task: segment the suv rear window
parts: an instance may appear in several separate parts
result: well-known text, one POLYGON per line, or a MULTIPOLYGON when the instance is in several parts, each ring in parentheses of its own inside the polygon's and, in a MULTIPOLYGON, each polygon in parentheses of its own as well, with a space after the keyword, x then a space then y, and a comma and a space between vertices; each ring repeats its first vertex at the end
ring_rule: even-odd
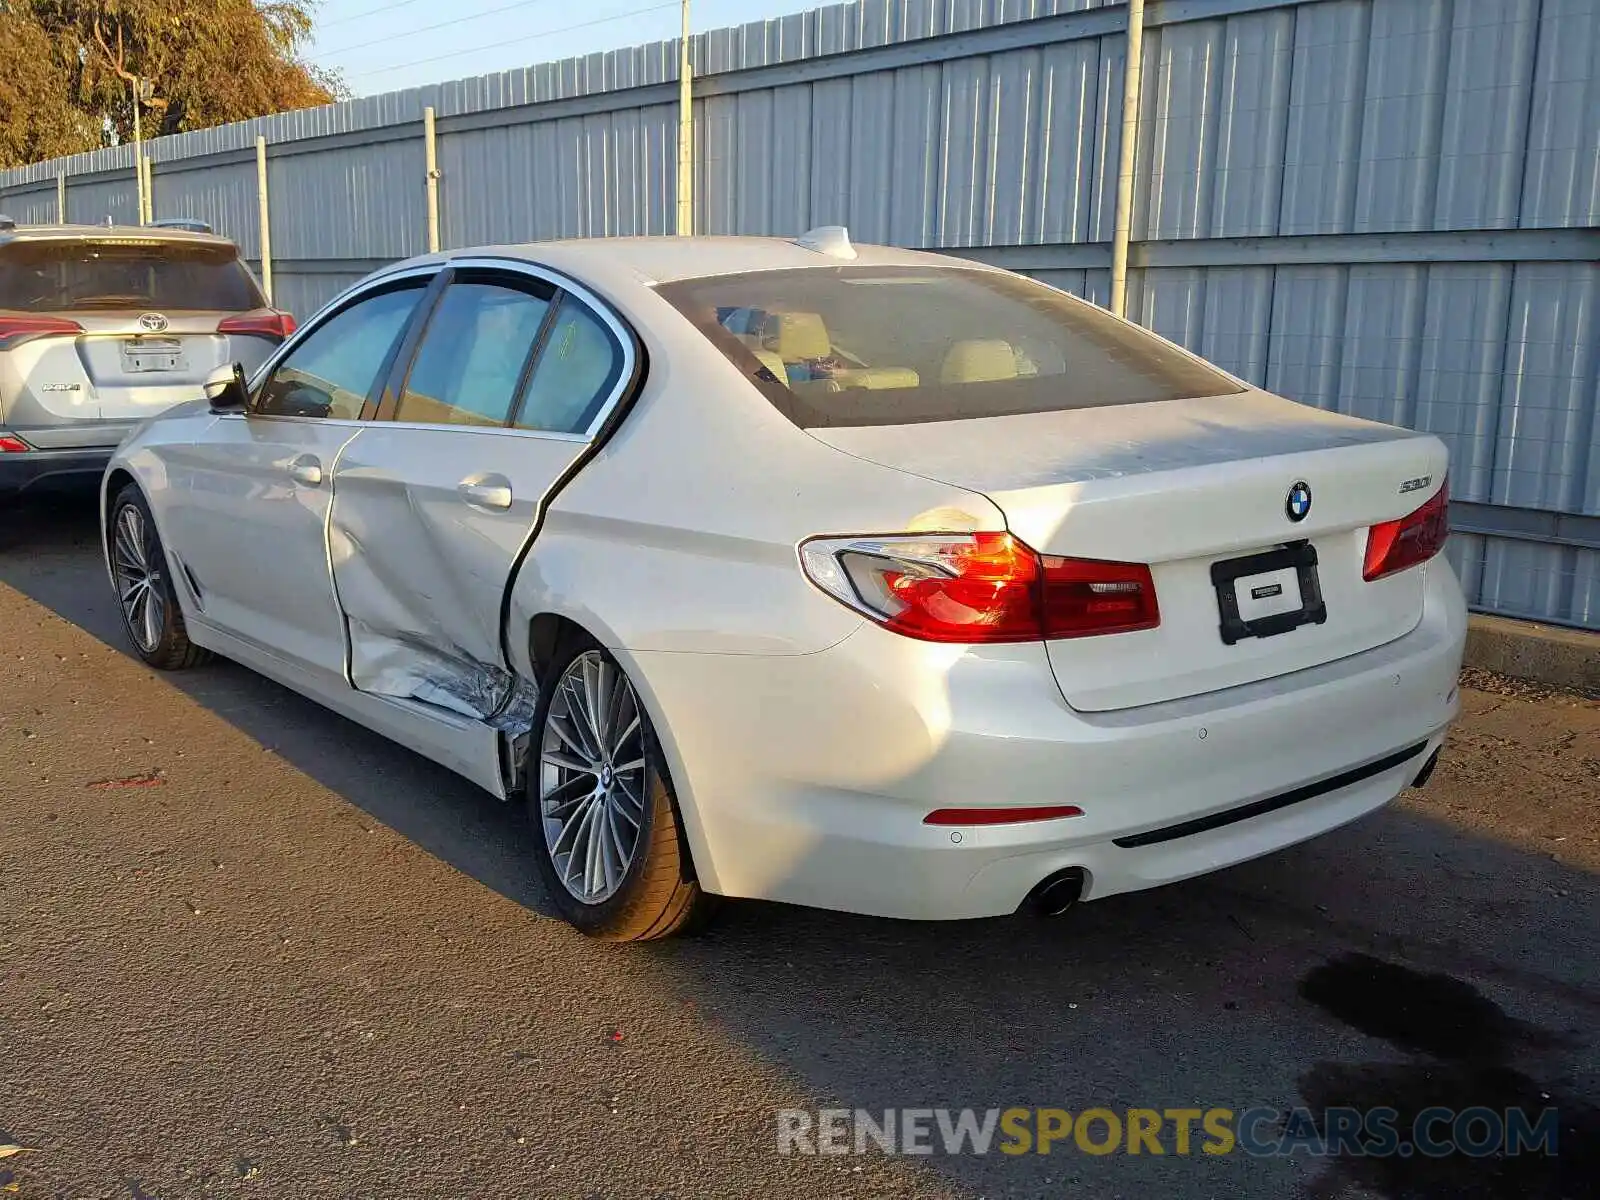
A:
POLYGON ((214 311, 243 312, 265 306, 265 300, 232 246, 212 243, 191 243, 139 238, 16 241, 0 247, 0 307, 41 313, 105 309, 159 309, 165 311, 214 311))
POLYGON ((659 289, 795 423, 803 427, 903 424, 1107 406, 1240 392, 1239 384, 1163 341, 1089 304, 1020 276, 972 268, 918 267, 819 267, 697 278, 664 285, 659 289))

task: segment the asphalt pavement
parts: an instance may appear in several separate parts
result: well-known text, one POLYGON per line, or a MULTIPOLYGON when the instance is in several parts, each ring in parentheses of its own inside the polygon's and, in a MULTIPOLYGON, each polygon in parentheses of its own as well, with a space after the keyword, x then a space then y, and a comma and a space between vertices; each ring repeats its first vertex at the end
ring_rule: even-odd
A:
POLYGON ((1466 680, 1465 713, 1432 782, 1382 813, 1312 843, 1199 881, 1081 906, 1062 919, 915 925, 755 903, 729 903, 706 936, 652 947, 590 944, 551 916, 531 868, 521 815, 422 759, 229 662, 174 676, 150 671, 128 653, 101 564, 92 502, 63 501, 0 512, 0 1194, 29 1200, 192 1197, 945 1197, 1514 1198, 1600 1195, 1600 704, 1475 676, 1466 680), (1068 1138, 1045 1154, 779 1154, 779 1110, 973 1108, 1316 1110, 1339 1106, 1558 1109, 1557 1155, 1384 1157, 1178 1153, 1088 1153, 1068 1138))

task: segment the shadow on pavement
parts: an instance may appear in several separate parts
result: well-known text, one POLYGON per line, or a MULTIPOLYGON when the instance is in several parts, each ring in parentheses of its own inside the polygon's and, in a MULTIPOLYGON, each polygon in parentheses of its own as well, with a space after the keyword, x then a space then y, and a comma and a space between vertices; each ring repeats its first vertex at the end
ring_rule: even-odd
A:
MULTIPOLYGON (((1570 1138, 1593 1137, 1597 1066, 1591 1032, 1600 1013, 1600 880, 1551 858, 1468 833, 1402 805, 1309 844, 1191 883, 1083 906, 1057 922, 1016 919, 937 925, 901 923, 754 903, 731 904, 704 938, 629 951, 658 972, 662 992, 683 999, 793 1077, 819 1106, 885 1108, 1229 1108, 1432 1103, 1461 1108, 1544 1097, 1563 1108, 1570 1138), (1462 1064, 1426 1041, 1397 1042, 1373 1011, 1413 1003, 1426 1009, 1397 1017, 1406 1028, 1452 1017, 1440 995, 1525 1032, 1462 1064), (1445 979, 1411 991, 1403 984, 1416 973, 1445 979), (1379 966, 1352 970, 1352 951, 1379 966), (1329 1001, 1330 969, 1341 991, 1329 1001)), ((244 669, 221 663, 164 679, 422 848, 517 902, 546 911, 525 859, 529 845, 520 815, 447 772, 244 669)), ((1590 1196, 1600 1187, 1590 1171, 1498 1160, 1467 1171, 1459 1158, 1320 1162, 1307 1157, 1091 1156, 1063 1144, 1051 1155, 922 1158, 932 1176, 975 1195, 1062 1197, 1133 1195, 1476 1197, 1590 1196)), ((92 500, 12 510, 0 526, 0 579, 121 651, 127 649, 100 562, 92 500)))

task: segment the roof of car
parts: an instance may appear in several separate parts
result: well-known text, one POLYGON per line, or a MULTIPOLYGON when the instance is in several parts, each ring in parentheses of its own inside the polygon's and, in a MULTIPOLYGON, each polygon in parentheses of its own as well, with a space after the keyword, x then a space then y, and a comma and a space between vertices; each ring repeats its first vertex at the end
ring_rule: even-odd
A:
POLYGON ((542 264, 582 280, 598 283, 650 284, 737 273, 836 266, 951 265, 948 257, 875 245, 856 245, 854 259, 845 259, 781 238, 730 236, 660 236, 565 239, 507 245, 461 248, 422 257, 396 266, 479 257, 506 257, 542 264))
POLYGON ((18 224, 12 229, 0 229, 0 244, 23 241, 69 240, 90 240, 145 241, 233 245, 229 239, 213 234, 204 234, 181 229, 149 226, 69 224, 25 225, 18 224))
POLYGON ((604 259, 656 282, 737 273, 834 265, 910 265, 929 262, 929 255, 902 249, 869 245, 855 245, 855 259, 840 259, 800 245, 793 240, 767 237, 698 236, 694 237, 643 237, 578 239, 536 243, 523 248, 534 258, 556 252, 569 261, 604 259))

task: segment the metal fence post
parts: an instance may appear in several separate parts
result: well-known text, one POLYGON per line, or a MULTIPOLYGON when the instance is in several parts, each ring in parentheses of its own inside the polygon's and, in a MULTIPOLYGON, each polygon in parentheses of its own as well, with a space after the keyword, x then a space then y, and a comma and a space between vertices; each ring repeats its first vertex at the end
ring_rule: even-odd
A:
POLYGON ((423 109, 424 124, 427 218, 427 248, 429 252, 437 252, 440 248, 438 190, 439 171, 437 165, 436 131, 435 110, 431 105, 423 109))
POLYGON ((153 185, 153 159, 147 155, 141 157, 143 181, 143 190, 145 210, 140 223, 147 224, 155 220, 153 185))
POLYGON ((692 71, 690 56, 690 0, 682 0, 679 69, 679 120, 678 137, 676 233, 681 236, 693 235, 693 120, 692 71))
POLYGON ((1110 291, 1110 309, 1117 316, 1126 316, 1126 287, 1128 254, 1130 237, 1139 114, 1142 85, 1142 40, 1144 20, 1144 0, 1129 0, 1128 11, 1127 55, 1123 99, 1122 128, 1119 156, 1110 291))
POLYGON ((262 286, 269 304, 273 303, 272 265, 267 167, 267 145, 265 137, 258 135, 255 142, 257 177, 259 239, 259 253, 262 286))
POLYGON ((67 187, 65 174, 58 172, 56 177, 57 207, 58 224, 67 224, 67 187))

